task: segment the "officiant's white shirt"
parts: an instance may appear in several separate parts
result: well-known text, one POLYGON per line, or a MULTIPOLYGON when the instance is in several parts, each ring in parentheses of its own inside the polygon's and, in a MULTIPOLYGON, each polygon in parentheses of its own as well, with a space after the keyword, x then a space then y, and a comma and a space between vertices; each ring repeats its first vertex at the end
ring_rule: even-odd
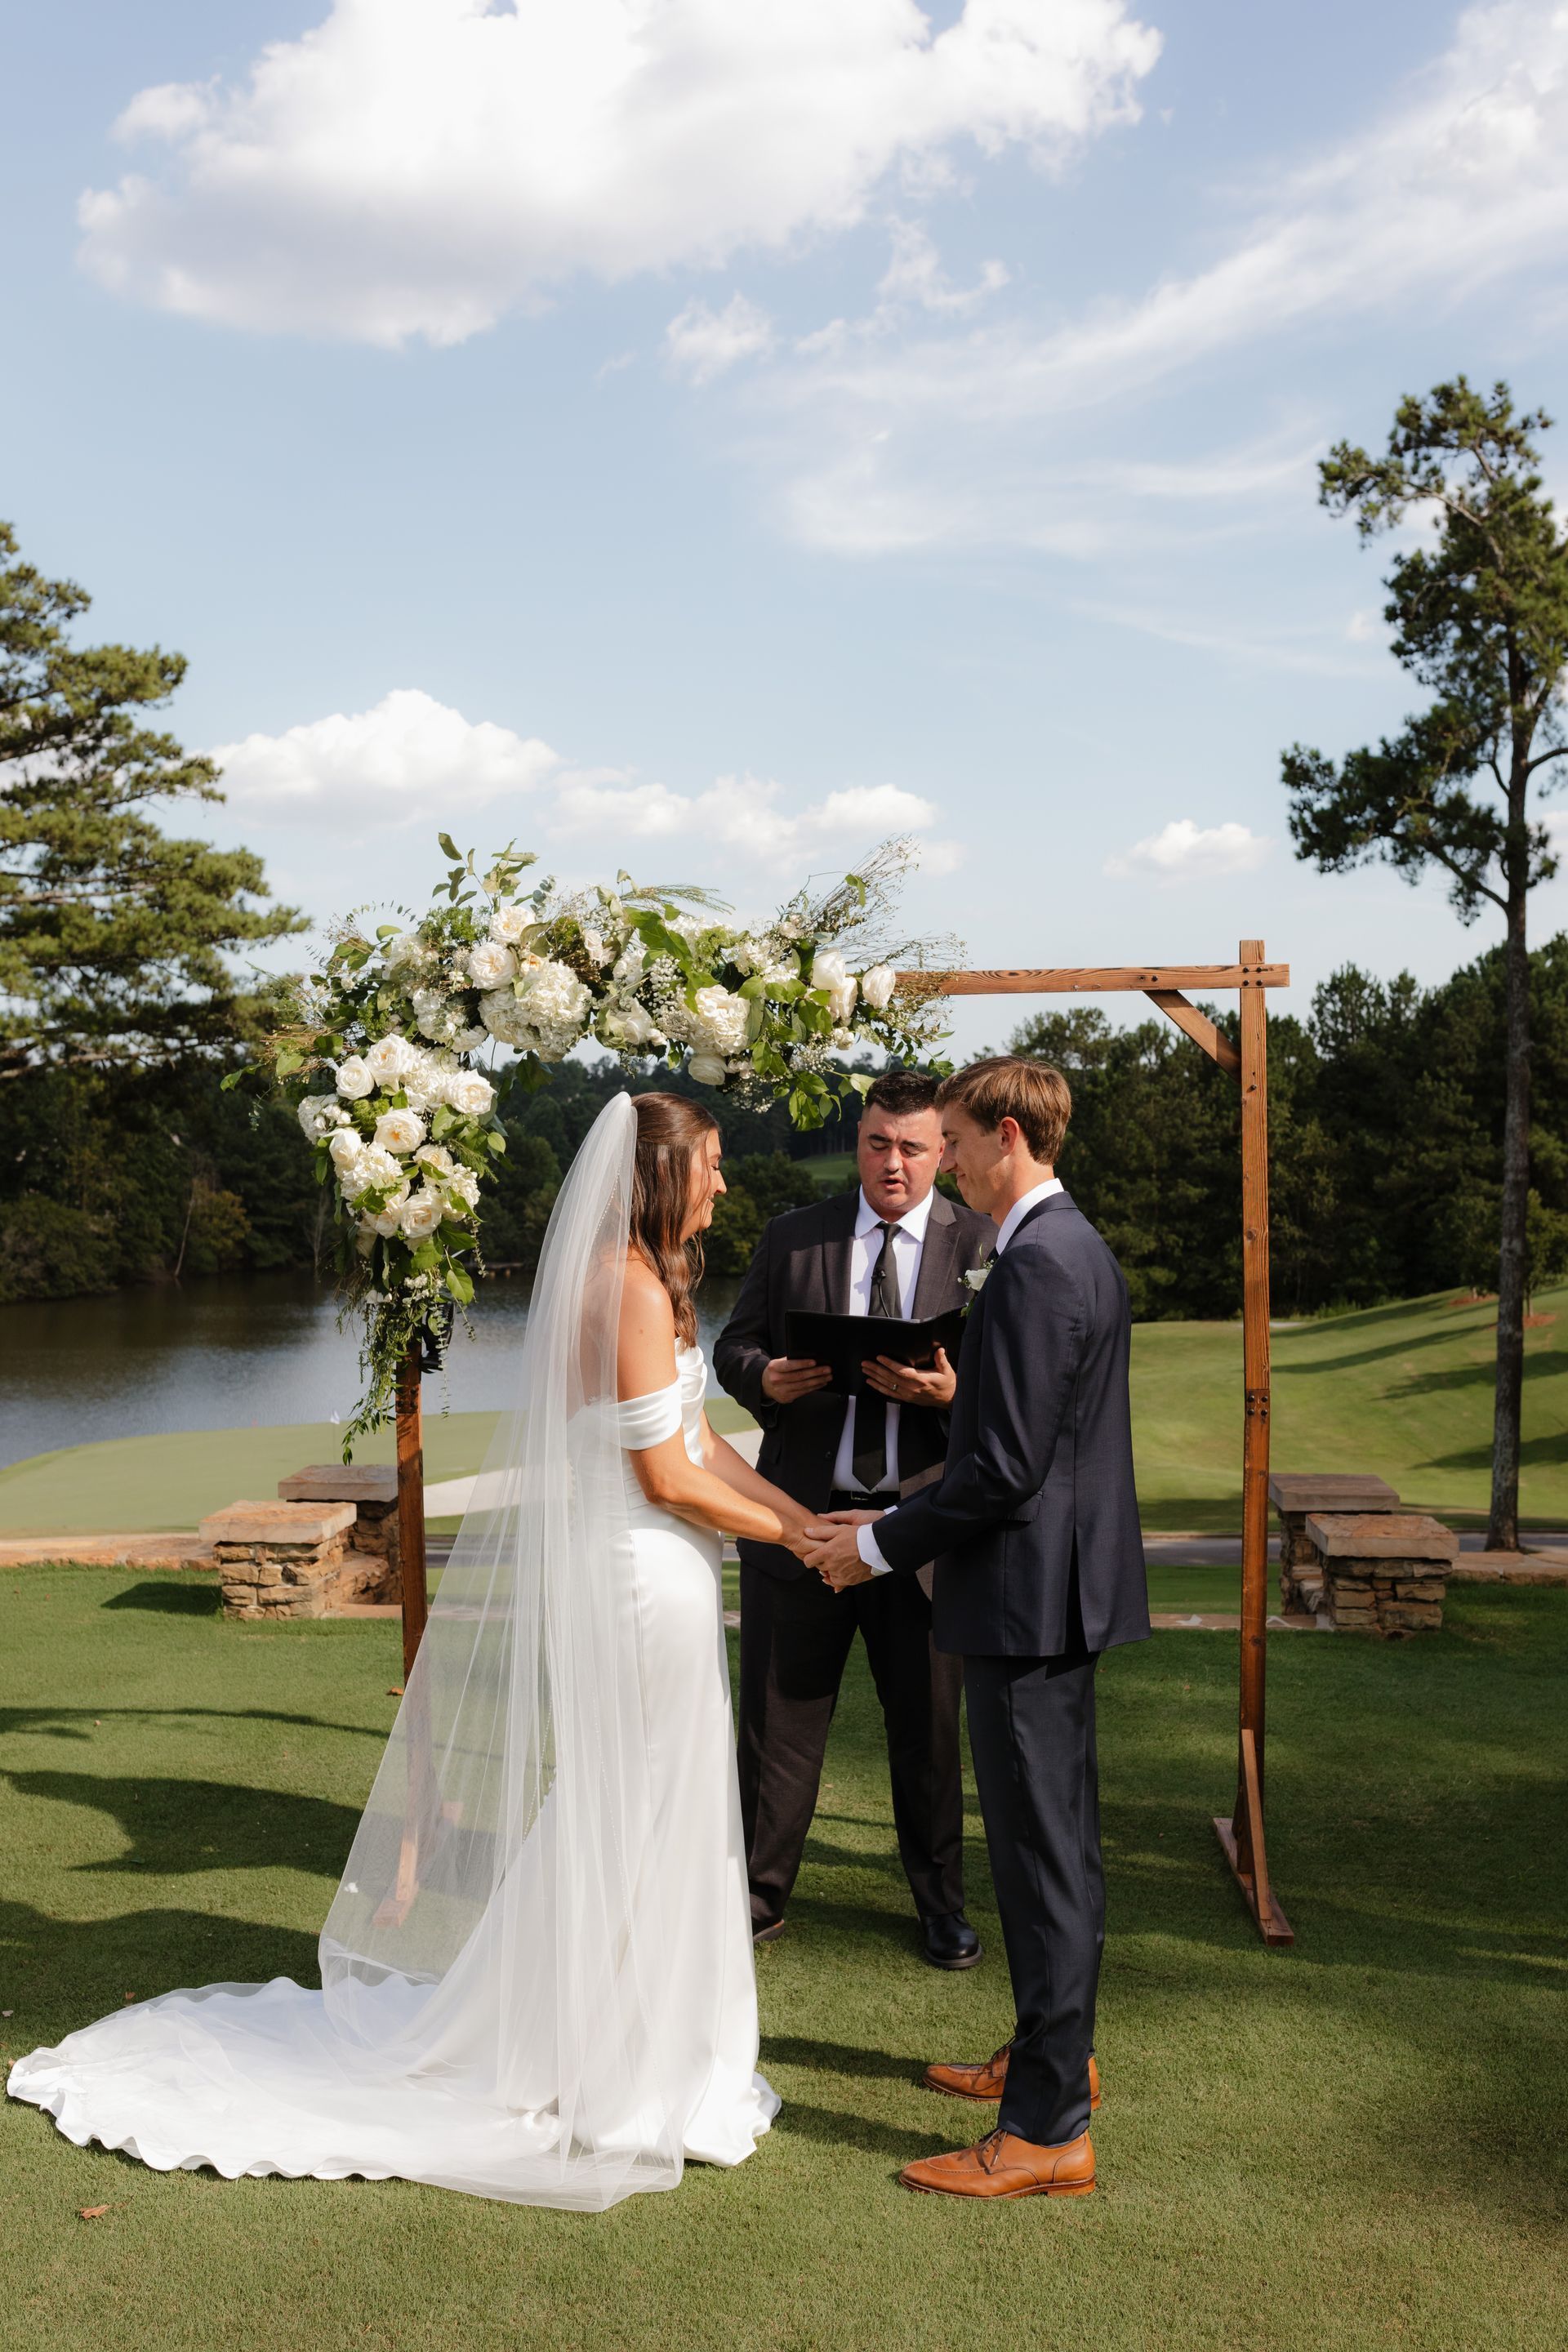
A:
MULTIPOLYGON (((900 1218, 889 1221, 902 1317, 910 1318, 933 1196, 930 1193, 900 1218)), ((872 1279, 882 1245, 881 1218, 861 1190, 852 1247, 848 1304, 843 1311, 852 1316, 868 1316, 872 1279)), ((865 1491, 854 1469, 856 1399, 848 1400, 832 1475, 835 1491, 865 1491)), ((900 1405, 889 1400, 886 1417, 886 1451, 883 1475, 874 1492, 897 1492, 900 1405)), ((868 1346, 867 1354, 873 1359, 877 1350, 868 1346)))
MULTIPOLYGON (((1062 1181, 1053 1176, 1029 1191, 1016 1202, 1003 1222, 992 1254, 994 1258, 1003 1254, 1022 1222, 1037 1204, 1064 1189, 1062 1181)), ((858 1530, 858 1548, 861 1559, 877 1574, 890 1573, 890 1565, 884 1558, 875 1539, 875 1522, 858 1530)))

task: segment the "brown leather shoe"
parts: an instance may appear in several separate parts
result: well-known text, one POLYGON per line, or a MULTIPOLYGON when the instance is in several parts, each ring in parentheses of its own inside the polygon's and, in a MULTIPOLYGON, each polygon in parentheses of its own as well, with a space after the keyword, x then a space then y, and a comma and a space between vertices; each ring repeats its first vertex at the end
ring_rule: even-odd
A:
MULTIPOLYGON (((1002 2046, 989 2060, 974 2064, 933 2064, 925 2070, 923 2080, 927 2086, 950 2095, 983 2102, 999 2102, 1005 2084, 1010 2044, 1002 2046)), ((1088 2063, 1091 2113, 1099 2109, 1101 2103, 1100 2081, 1097 2063, 1092 2053, 1088 2063)))
POLYGON ((1089 2134, 1056 2147, 1036 2146, 999 2128, 972 2147, 920 2160, 904 2168, 899 2178, 903 2186, 920 2191, 976 2197, 1014 2199, 1035 2195, 1079 2197, 1092 2192, 1096 2184, 1094 2155, 1089 2134))

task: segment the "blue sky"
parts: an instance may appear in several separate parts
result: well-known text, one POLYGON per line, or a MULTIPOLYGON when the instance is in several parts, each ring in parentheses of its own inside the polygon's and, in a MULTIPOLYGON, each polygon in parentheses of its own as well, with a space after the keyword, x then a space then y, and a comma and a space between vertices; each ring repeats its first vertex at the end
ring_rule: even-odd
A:
MULTIPOLYGON (((372 896, 424 897, 438 824, 486 845, 515 835, 574 882, 615 871, 710 882, 752 912, 905 827, 927 845, 907 902, 912 926, 957 930, 978 964, 1218 960, 1256 931, 1297 973, 1291 1005, 1343 960, 1436 979, 1494 935, 1384 871, 1319 878, 1289 856, 1278 754, 1298 738, 1336 753, 1397 722, 1415 697, 1385 652, 1376 551, 1315 506, 1314 461, 1337 436, 1381 440, 1396 397, 1458 369, 1560 410, 1568 323, 1568 13, 1561 5, 1075 0, 799 0, 772 11, 730 0, 231 0, 220 13, 185 0, 61 0, 10 19, 4 495, 29 557, 91 590, 93 633, 179 646, 192 664, 174 719, 188 742, 226 749, 230 802, 191 826, 261 850, 279 894, 324 916, 372 896)), ((1016 1003, 961 1008, 958 1044, 1001 1040, 1016 1003)), ((1568 879, 1537 896, 1537 936, 1568 921, 1568 879)), ((1548 439, 1548 478, 1568 488, 1568 438, 1548 439)))

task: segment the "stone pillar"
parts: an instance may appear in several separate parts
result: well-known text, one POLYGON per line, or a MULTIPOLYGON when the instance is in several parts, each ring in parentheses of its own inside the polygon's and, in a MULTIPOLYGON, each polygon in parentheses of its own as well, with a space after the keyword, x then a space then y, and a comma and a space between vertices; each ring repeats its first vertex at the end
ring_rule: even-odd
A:
POLYGON ((1283 1609, 1319 1612, 1324 1605, 1320 1562, 1306 1528, 1311 1513, 1365 1514, 1397 1511, 1399 1505, 1398 1494, 1382 1479, 1367 1474, 1306 1474, 1275 1473, 1269 1479, 1269 1495, 1280 1523, 1280 1590, 1283 1609))
POLYGON ((1337 1630, 1363 1631, 1394 1638, 1440 1627, 1447 1577, 1458 1550, 1457 1535, 1429 1517, 1408 1513, 1310 1515, 1306 1525, 1325 1607, 1337 1630))
POLYGON ((279 1498, 290 1502, 341 1502, 353 1505, 354 1518, 349 1543, 363 1558, 362 1585, 353 1598, 384 1604, 401 1603, 402 1594, 397 1497, 397 1475, 395 1466, 339 1465, 310 1465, 278 1482, 279 1498))
POLYGON ((341 1600, 356 1597, 365 1573, 351 1540, 355 1519, 353 1505, 237 1501, 201 1522, 202 1539, 211 1546, 222 1584, 225 1612, 241 1618, 318 1618, 341 1600))

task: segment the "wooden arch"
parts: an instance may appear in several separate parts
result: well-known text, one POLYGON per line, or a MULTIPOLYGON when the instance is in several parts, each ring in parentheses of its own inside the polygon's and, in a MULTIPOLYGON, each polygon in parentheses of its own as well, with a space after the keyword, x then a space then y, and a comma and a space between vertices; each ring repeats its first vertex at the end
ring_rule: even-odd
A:
POLYGON ((1231 1815, 1213 1818, 1221 1846, 1265 1944, 1276 1947, 1293 1944, 1294 1936, 1274 1895, 1267 1864, 1264 1821, 1269 1418, 1270 1409, 1266 990, 1289 984, 1289 966, 1268 962, 1262 940, 1242 940, 1235 964, 924 972, 907 976, 943 995, 1142 993, 1240 1085, 1243 1267, 1243 1523, 1237 1790, 1231 1815), (1189 999, 1187 992, 1238 991, 1240 1003, 1239 1051, 1189 999))
MULTIPOLYGON (((1213 1819, 1222 1848, 1266 1945, 1293 1944, 1293 1934, 1274 1895, 1267 1865, 1264 1823, 1264 1774, 1270 1380, 1266 989, 1289 985, 1289 966, 1268 963, 1262 940, 1243 940, 1236 964, 919 972, 900 976, 942 995, 1142 993, 1240 1085, 1244 1371, 1242 1584, 1237 1790, 1232 1814, 1213 1819), (1187 990, 1240 992, 1239 1051, 1189 999, 1187 990)), ((405 1671, 411 1671, 426 1622, 426 1606, 419 1350, 413 1349, 397 1387, 397 1446, 405 1671)), ((387 1915, 401 1916, 412 1898, 416 1858, 409 1847, 387 1915)))

